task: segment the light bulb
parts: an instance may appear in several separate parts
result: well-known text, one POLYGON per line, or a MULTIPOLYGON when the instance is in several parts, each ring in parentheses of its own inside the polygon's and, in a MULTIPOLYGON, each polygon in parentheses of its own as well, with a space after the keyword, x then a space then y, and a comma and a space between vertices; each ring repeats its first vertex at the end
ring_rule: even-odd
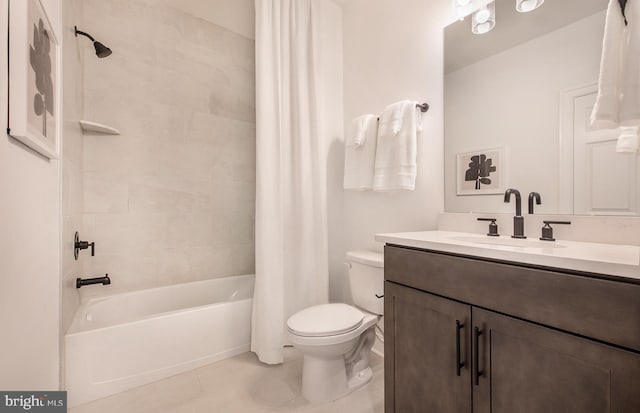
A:
POLYGON ((479 23, 486 23, 489 19, 491 14, 487 7, 479 10, 476 13, 476 21, 479 23))
POLYGON ((481 23, 477 25, 476 24, 476 28, 477 34, 484 34, 490 31, 493 27, 492 28, 492 23, 488 22, 484 22, 486 23, 481 23))
POLYGON ((488 4, 484 7, 473 13, 471 21, 472 27, 472 32, 475 34, 484 34, 492 30, 495 26, 496 15, 495 14, 495 3, 493 2, 488 4))
POLYGON ((544 0, 516 0, 516 10, 519 12, 524 13, 532 11, 536 9, 541 6, 544 2, 544 0))

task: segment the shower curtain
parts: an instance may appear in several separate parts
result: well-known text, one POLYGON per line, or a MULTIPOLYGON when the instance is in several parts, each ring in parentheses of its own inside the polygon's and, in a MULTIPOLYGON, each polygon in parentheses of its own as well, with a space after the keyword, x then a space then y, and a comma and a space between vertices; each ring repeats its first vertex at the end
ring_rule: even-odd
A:
POLYGON ((256 132, 257 169, 256 188, 256 281, 253 305, 251 348, 263 363, 275 364, 283 362, 283 347, 286 343, 286 320, 300 309, 328 302, 328 267, 326 169, 326 149, 323 143, 320 84, 322 71, 318 61, 318 23, 322 0, 256 0, 256 102, 257 107, 256 132))

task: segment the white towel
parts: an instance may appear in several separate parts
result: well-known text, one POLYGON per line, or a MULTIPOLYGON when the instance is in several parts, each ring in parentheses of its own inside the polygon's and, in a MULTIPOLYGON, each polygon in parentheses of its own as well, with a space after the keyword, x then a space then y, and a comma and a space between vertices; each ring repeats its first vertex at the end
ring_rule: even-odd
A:
POLYGON ((635 0, 626 2, 626 14, 628 25, 625 25, 624 20, 618 0, 610 0, 607 11, 597 99, 591 117, 591 126, 597 129, 612 129, 622 126, 640 126, 640 1, 635 0))
POLYGON ((375 164, 375 171, 373 187, 374 191, 414 190, 417 171, 417 145, 418 119, 419 115, 416 108, 416 102, 402 101, 388 106, 380 117, 375 164))
POLYGON ((638 152, 639 148, 638 127, 622 127, 620 136, 618 138, 616 148, 616 152, 625 153, 634 153, 638 152))
POLYGON ((358 117, 352 120, 349 132, 346 141, 346 146, 351 146, 360 147, 365 143, 366 139, 366 134, 368 125, 371 120, 375 120, 375 116, 371 114, 367 114, 358 117))
MULTIPOLYGON (((380 121, 380 127, 388 127, 392 134, 397 135, 403 127, 403 118, 404 110, 406 106, 412 103, 408 100, 404 100, 392 104, 387 107, 380 116, 379 123, 380 121)), ((413 103, 415 106, 415 101, 413 103)))
POLYGON ((377 141, 376 142, 378 127, 377 117, 373 115, 364 115, 355 119, 352 123, 352 128, 345 142, 345 165, 343 185, 344 189, 349 190, 371 190, 373 187, 373 181, 375 157, 377 141), (359 128, 361 123, 364 132, 359 145, 356 145, 352 132, 355 125, 359 128))

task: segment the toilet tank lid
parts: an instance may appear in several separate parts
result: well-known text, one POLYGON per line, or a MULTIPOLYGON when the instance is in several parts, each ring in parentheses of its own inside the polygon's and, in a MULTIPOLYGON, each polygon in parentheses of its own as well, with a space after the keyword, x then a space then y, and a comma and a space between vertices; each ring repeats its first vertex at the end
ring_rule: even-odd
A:
POLYGON ((357 251, 350 251, 346 253, 347 261, 352 262, 356 262, 362 264, 380 268, 384 268, 384 256, 382 253, 364 250, 357 251))

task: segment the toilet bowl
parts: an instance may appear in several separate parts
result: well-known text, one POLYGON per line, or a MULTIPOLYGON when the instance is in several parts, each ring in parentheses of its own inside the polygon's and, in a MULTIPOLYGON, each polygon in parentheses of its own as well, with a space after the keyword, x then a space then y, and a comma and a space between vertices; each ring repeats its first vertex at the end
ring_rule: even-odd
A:
POLYGON ((339 303, 319 305, 307 308, 291 316, 287 321, 288 339, 303 355, 302 394, 310 402, 324 402, 337 399, 367 384, 374 377, 369 364, 370 353, 376 337, 375 327, 383 312, 383 261, 382 254, 366 251, 356 251, 347 254, 350 284, 355 306, 339 303))

